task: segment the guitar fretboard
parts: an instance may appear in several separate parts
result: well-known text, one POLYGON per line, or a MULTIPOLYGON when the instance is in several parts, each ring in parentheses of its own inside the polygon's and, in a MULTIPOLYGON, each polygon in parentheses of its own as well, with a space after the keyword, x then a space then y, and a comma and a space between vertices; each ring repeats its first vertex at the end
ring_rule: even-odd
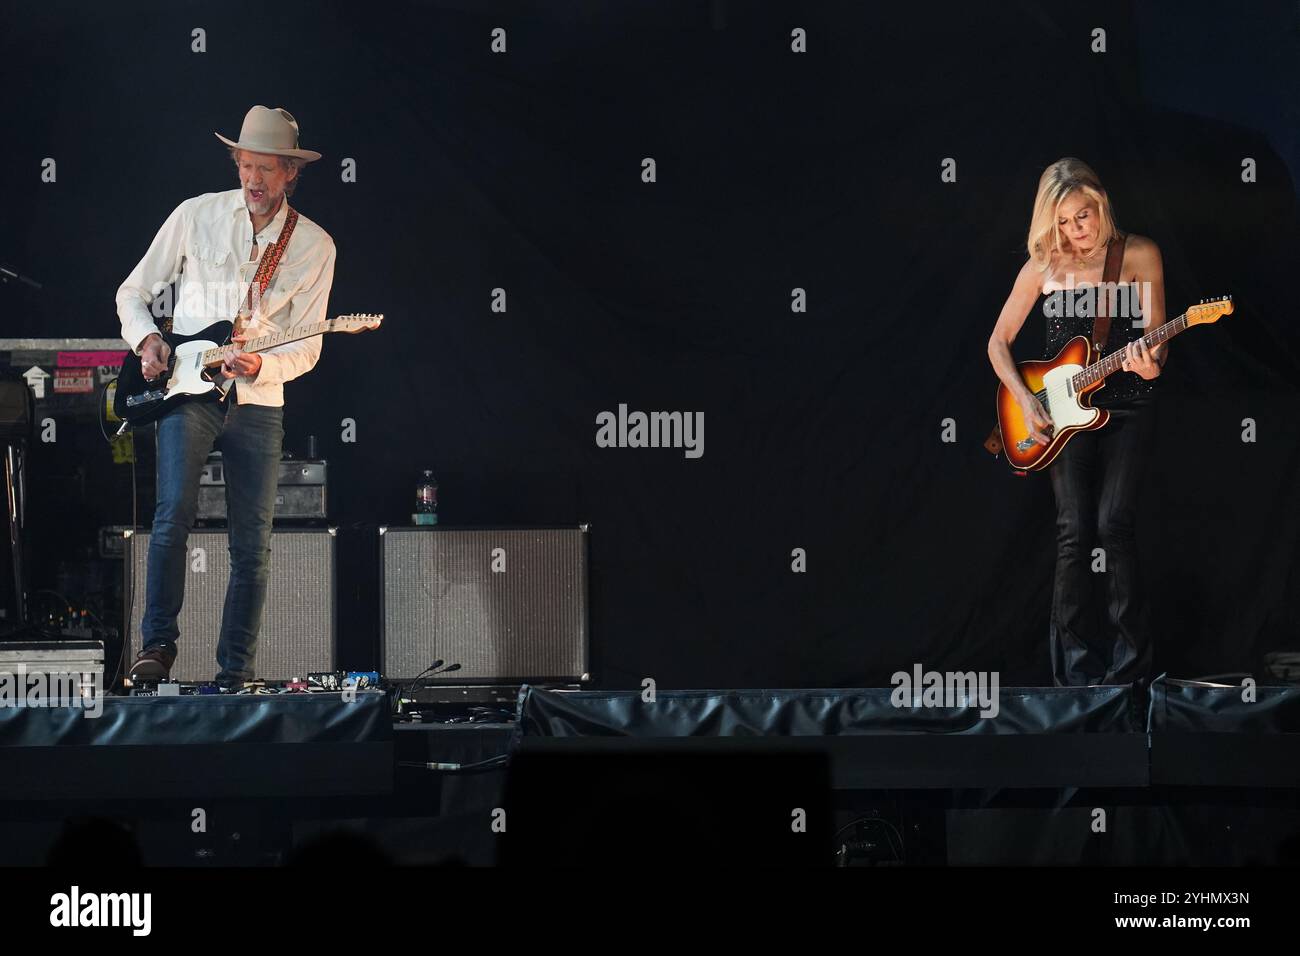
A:
MULTIPOLYGON (((1120 348, 1093 364, 1084 368, 1070 379, 1072 388, 1076 392, 1121 370, 1126 353, 1126 348, 1120 348)), ((1149 348, 1162 344, 1188 328, 1187 314, 1183 313, 1174 319, 1164 322, 1153 331, 1143 336, 1141 341, 1149 348)))
MULTIPOLYGON (((331 331, 333 320, 323 320, 319 322, 293 326, 286 330, 252 339, 245 343, 242 351, 246 353, 254 353, 331 331)), ((202 364, 206 366, 221 364, 235 349, 235 345, 226 345, 214 349, 204 350, 202 364)))

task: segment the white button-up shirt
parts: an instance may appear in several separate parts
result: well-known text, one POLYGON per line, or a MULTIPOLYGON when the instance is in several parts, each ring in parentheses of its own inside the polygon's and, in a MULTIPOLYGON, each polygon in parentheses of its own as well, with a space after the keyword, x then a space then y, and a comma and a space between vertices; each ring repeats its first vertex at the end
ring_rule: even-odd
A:
MULTIPOLYGON (((149 305, 180 276, 172 316, 174 334, 193 335, 217 321, 233 321, 243 304, 258 262, 249 260, 255 238, 260 254, 278 239, 288 211, 287 198, 271 221, 255 237, 241 189, 199 195, 181 203, 167 218, 145 255, 118 290, 116 303, 124 340, 137 354, 146 336, 159 331, 149 305)), ((325 320, 335 264, 335 246, 329 234, 301 213, 272 281, 261 298, 246 329, 251 338, 325 320)), ((262 351, 262 364, 256 378, 237 377, 236 397, 240 403, 283 406, 283 384, 311 370, 319 358, 322 335, 318 335, 262 351)))

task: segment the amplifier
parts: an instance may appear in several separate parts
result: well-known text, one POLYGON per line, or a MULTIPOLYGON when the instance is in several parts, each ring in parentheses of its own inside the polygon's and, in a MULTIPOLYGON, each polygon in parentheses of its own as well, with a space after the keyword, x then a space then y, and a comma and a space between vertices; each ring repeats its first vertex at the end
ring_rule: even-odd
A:
MULTIPOLYGON (((275 529, 272 534, 270 576, 254 666, 255 675, 270 681, 288 680, 314 672, 336 670, 335 653, 336 608, 335 603, 336 528, 314 529, 275 529)), ((170 675, 175 681, 212 681, 218 670, 216 651, 230 569, 227 532, 223 529, 197 529, 190 532, 186 565, 185 598, 179 618, 178 656, 170 675)), ((150 531, 125 533, 125 574, 124 590, 130 661, 141 647, 140 623, 145 603, 146 576, 150 531)))
MULTIPOLYGON (((327 462, 323 460, 287 460, 280 460, 274 514, 274 520, 325 520, 327 503, 327 462)), ((217 452, 209 456, 200 477, 197 520, 224 520, 228 518, 223 457, 217 452)))
MULTIPOLYGON (((9 642, 0 643, 0 674, 18 674, 20 667, 28 675, 77 675, 90 676, 91 682, 97 674, 99 682, 97 692, 102 692, 104 675, 104 642, 92 640, 66 640, 60 641, 9 642)), ((24 694, 28 688, 20 686, 17 691, 24 694)), ((83 681, 77 681, 78 688, 85 686, 83 681)))
POLYGON ((125 553, 125 537, 127 532, 132 530, 130 526, 120 525, 112 525, 99 528, 98 554, 101 559, 122 560, 125 553))
POLYGON ((381 620, 381 670, 389 680, 412 680, 437 659, 462 665, 453 675, 429 677, 427 683, 463 683, 494 684, 589 681, 587 525, 567 528, 527 529, 449 528, 444 526, 380 528, 381 620))

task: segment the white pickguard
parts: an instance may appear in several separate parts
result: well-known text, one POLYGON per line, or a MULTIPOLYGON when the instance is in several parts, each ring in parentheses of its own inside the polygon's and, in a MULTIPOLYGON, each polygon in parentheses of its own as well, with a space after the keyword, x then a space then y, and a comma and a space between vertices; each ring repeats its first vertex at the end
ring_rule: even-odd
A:
POLYGON ((1082 365, 1064 365, 1053 369, 1044 375, 1044 387, 1049 397, 1047 412, 1053 422, 1057 432, 1066 427, 1080 427, 1092 424, 1100 415, 1100 409, 1082 407, 1077 396, 1070 394, 1068 380, 1082 370, 1082 365))
POLYGON ((201 340, 194 340, 179 345, 174 352, 175 360, 171 374, 167 383, 165 399, 169 399, 183 395, 201 395, 211 391, 216 387, 225 392, 233 381, 217 379, 220 384, 204 379, 202 375, 204 368, 201 364, 202 352, 219 347, 218 343, 201 340))

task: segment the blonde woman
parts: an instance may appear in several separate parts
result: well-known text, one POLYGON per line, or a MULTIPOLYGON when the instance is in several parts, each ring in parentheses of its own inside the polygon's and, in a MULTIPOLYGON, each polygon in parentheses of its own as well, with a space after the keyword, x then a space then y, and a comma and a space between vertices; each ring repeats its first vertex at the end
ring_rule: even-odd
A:
POLYGON ((1010 348, 1026 319, 1046 324, 1046 357, 1054 356, 1071 337, 1091 334, 1097 293, 1110 243, 1122 242, 1123 254, 1118 282, 1136 295, 1118 295, 1104 355, 1123 349, 1122 371, 1112 374, 1093 396, 1093 405, 1110 410, 1110 421, 1102 430, 1077 433, 1048 468, 1057 508, 1057 552, 1050 630, 1052 672, 1057 686, 1131 683, 1148 679, 1151 657, 1149 618, 1140 584, 1134 533, 1139 506, 1137 495, 1150 439, 1151 400, 1167 354, 1167 343, 1148 350, 1140 339, 1165 321, 1165 298, 1161 254, 1152 239, 1120 232, 1107 194, 1094 171, 1079 159, 1065 157, 1049 166, 1040 179, 1028 237, 1029 258, 1018 274, 988 342, 988 355, 998 377, 1017 398, 1036 441, 1046 445, 1054 423, 1020 378, 1010 348), (1094 553, 1096 546, 1104 550, 1104 572, 1094 553), (1105 612, 1095 615, 1094 596, 1105 612))

